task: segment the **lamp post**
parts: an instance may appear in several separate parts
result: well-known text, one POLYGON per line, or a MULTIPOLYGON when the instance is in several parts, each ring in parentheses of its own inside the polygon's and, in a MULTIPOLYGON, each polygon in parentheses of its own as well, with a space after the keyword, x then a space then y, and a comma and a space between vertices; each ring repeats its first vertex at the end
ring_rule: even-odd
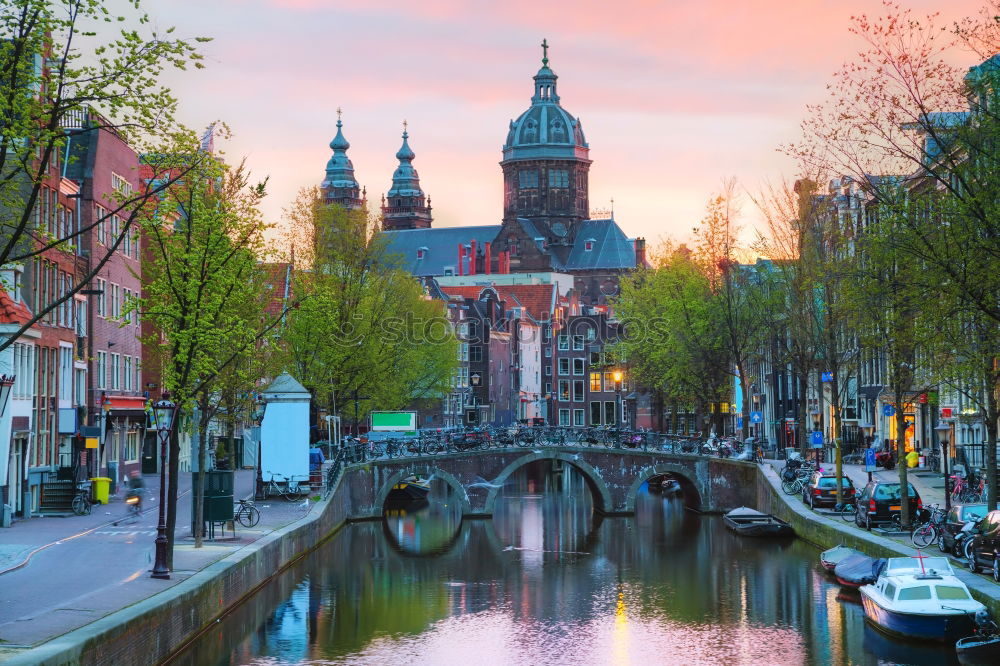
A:
POLYGON ((613 373, 613 377, 615 384, 617 409, 616 410, 616 418, 618 429, 622 428, 624 419, 622 398, 621 394, 623 375, 622 370, 615 370, 613 373))
POLYGON ((941 448, 942 458, 942 468, 945 484, 945 508, 946 512, 950 510, 951 506, 951 489, 949 486, 949 464, 948 435, 950 431, 950 425, 944 422, 940 422, 934 429, 937 434, 941 448))
POLYGON ((10 375, 2 374, 0 377, 0 417, 3 416, 8 401, 17 375, 10 375))
POLYGON ((166 467, 167 447, 170 437, 177 406, 168 399, 167 393, 163 398, 155 403, 153 407, 156 421, 156 427, 161 446, 160 463, 159 513, 157 531, 157 536, 155 542, 155 560, 151 577, 161 579, 170 579, 170 572, 167 566, 167 549, 168 543, 166 535, 165 513, 166 467))

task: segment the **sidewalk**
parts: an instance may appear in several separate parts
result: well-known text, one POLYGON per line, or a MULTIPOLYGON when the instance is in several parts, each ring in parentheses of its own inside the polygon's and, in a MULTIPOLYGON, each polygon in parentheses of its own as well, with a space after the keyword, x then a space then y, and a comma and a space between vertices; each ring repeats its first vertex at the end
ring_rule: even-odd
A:
MULTIPOLYGON (((235 537, 228 529, 214 541, 206 540, 203 548, 196 549, 190 533, 191 497, 191 474, 182 474, 179 480, 177 534, 174 552, 174 569, 170 580, 150 579, 158 514, 158 476, 146 476, 146 509, 138 522, 112 525, 125 515, 125 505, 121 498, 106 505, 95 505, 91 516, 33 518, 15 523, 11 528, 0 530, 0 589, 0 659, 18 653, 20 648, 37 645, 151 596, 186 579, 212 563, 276 530, 309 514, 315 504, 309 500, 293 503, 276 498, 258 503, 262 518, 255 528, 245 528, 236 523, 235 537)), ((242 469, 236 473, 235 497, 246 497, 252 495, 255 471, 242 469)))

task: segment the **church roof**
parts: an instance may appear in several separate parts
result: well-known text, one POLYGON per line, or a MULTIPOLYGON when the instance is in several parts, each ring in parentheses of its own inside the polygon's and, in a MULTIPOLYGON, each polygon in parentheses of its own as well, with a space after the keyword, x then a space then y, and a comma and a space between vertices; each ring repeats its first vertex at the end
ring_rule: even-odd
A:
POLYGON ((350 148, 350 144, 343 135, 339 109, 338 108, 337 132, 330 144, 333 154, 327 164, 326 169, 326 175, 321 186, 325 188, 358 188, 359 186, 355 178, 353 165, 345 151, 350 148))
POLYGON ((403 142, 399 150, 396 154, 399 164, 393 174, 391 187, 386 196, 390 198, 399 196, 406 197, 420 197, 424 196, 419 183, 419 176, 411 162, 415 158, 415 154, 408 144, 408 133, 405 128, 402 136, 403 142))
POLYGON ((445 269, 450 268, 453 273, 457 274, 459 244, 468 244, 470 240, 475 240, 477 244, 493 241, 501 229, 499 225, 428 228, 384 231, 383 236, 388 243, 387 254, 400 256, 401 267, 418 277, 439 276, 445 275, 445 269))
POLYGON ((608 269, 635 269, 635 253, 634 244, 624 233, 613 219, 602 220, 584 220, 577 224, 574 244, 565 262, 565 270, 608 269))
POLYGON ((548 67, 547 42, 543 41, 544 54, 542 67, 533 78, 535 91, 531 99, 531 106, 510 124, 508 134, 503 147, 503 160, 522 159, 569 158, 588 159, 589 150, 580 121, 560 106, 557 90, 557 75, 548 67))

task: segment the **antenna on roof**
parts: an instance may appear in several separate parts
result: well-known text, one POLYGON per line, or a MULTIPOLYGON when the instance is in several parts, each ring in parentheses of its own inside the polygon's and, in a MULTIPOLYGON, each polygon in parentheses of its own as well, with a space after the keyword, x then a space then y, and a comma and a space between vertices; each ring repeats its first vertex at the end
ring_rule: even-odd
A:
POLYGON ((613 195, 610 200, 611 208, 611 220, 614 220, 614 200, 613 195))

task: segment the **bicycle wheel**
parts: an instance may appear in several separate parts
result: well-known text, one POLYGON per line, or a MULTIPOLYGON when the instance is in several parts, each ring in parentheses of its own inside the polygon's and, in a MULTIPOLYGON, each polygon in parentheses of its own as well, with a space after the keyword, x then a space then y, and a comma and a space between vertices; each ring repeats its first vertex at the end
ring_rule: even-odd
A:
POLYGON ((784 493, 789 495, 793 495, 799 492, 800 486, 797 479, 792 481, 782 481, 782 489, 784 493))
POLYGON ((87 498, 83 494, 78 494, 73 498, 72 507, 73 512, 77 515, 89 515, 92 509, 91 504, 87 498))
POLYGON ((260 511, 255 507, 251 505, 243 505, 239 510, 236 517, 243 526, 248 527, 253 527, 259 522, 260 516, 260 511))
POLYGON ((937 531, 933 524, 926 523, 915 528, 911 534, 911 542, 918 548, 924 548, 936 541, 937 537, 937 531))
POLYGON ((302 483, 289 481, 284 488, 282 495, 288 501, 296 501, 301 499, 306 494, 306 490, 302 488, 302 483))
POLYGON ((843 520, 847 522, 853 522, 857 509, 856 505, 852 503, 853 504, 848 504, 843 507, 843 510, 840 515, 843 520))

